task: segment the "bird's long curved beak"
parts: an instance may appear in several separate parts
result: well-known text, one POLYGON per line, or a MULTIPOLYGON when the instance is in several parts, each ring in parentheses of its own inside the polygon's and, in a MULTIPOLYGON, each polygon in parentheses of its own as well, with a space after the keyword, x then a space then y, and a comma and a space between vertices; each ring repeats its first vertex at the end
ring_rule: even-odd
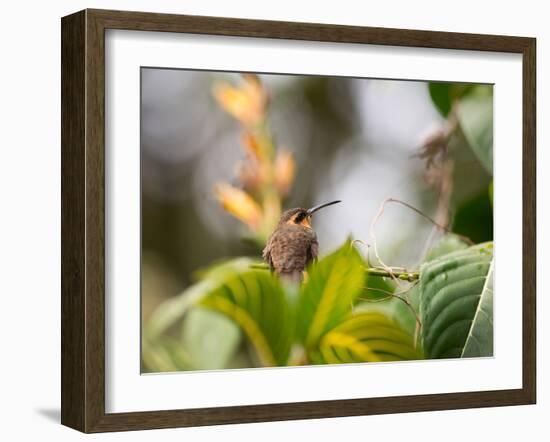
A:
POLYGON ((310 216, 317 211, 328 206, 336 204, 341 202, 341 200, 337 200, 321 204, 308 209, 306 213, 310 216))

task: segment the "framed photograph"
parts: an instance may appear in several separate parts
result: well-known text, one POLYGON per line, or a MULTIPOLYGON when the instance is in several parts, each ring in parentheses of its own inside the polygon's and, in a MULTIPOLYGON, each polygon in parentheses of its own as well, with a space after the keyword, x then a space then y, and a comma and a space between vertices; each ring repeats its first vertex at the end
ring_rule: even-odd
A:
POLYGON ((84 432, 97 432, 530 404, 536 401, 535 288, 536 275, 535 38, 97 10, 87 10, 62 18, 62 423, 84 432))

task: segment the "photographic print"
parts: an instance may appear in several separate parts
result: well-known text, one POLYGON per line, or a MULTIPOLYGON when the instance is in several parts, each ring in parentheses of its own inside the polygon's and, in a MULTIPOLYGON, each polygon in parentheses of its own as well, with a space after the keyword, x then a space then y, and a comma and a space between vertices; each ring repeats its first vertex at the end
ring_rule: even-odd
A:
POLYGON ((389 363, 416 359, 493 357, 493 85, 486 84, 207 71, 141 67, 141 373, 361 363, 389 363))
POLYGON ((533 404, 536 400, 536 39, 527 37, 443 32, 88 9, 61 18, 61 85, 61 236, 61 423, 87 433, 533 404), (506 238, 506 247, 494 248, 494 236, 506 238), (509 272, 495 274, 494 259, 509 272))

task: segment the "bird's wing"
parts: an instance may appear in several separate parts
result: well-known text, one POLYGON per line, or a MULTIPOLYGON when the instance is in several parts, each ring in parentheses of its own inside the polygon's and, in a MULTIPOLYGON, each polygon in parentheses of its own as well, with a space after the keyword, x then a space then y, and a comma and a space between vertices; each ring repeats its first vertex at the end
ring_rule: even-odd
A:
POLYGON ((319 246, 316 237, 311 243, 308 252, 308 262, 315 261, 317 260, 318 254, 318 250, 319 246))
POLYGON ((275 270, 274 269, 273 262, 271 256, 271 238, 262 252, 262 256, 269 266, 271 271, 275 270))

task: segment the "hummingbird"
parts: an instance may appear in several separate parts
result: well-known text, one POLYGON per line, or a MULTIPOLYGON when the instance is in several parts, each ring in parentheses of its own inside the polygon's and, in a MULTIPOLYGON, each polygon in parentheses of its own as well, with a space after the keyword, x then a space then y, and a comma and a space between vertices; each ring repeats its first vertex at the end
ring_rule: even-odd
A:
POLYGON ((308 209, 302 208, 289 209, 283 212, 275 229, 269 238, 262 254, 263 258, 268 264, 271 270, 278 274, 281 279, 296 284, 301 283, 304 269, 318 257, 318 243, 316 234, 311 225, 311 219, 313 214, 321 209, 342 202, 337 200, 318 205, 308 209))

